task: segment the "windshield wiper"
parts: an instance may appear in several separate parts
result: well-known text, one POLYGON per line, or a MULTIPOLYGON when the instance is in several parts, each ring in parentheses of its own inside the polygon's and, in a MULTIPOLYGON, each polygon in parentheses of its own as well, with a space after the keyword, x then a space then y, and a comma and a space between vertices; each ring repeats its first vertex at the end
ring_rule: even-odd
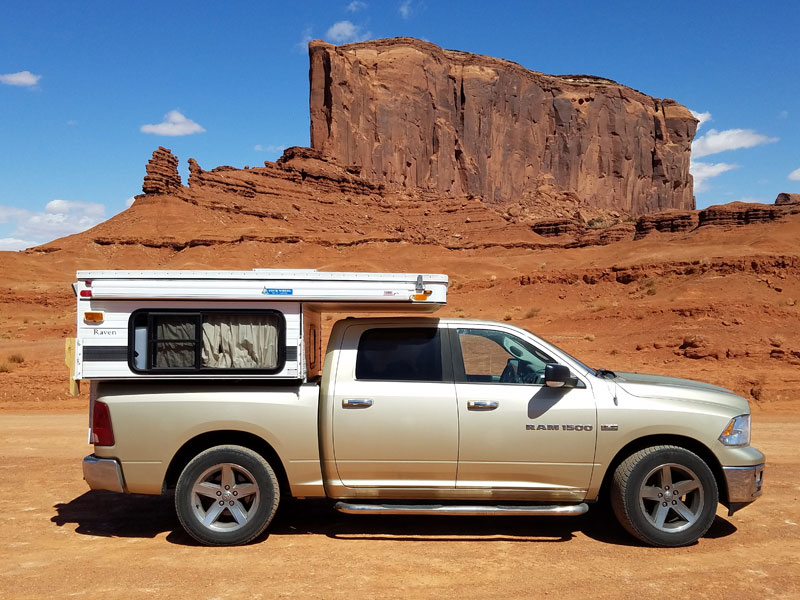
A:
POLYGON ((617 376, 613 371, 606 369, 601 369, 596 369, 595 373, 598 377, 605 378, 615 379, 617 376))

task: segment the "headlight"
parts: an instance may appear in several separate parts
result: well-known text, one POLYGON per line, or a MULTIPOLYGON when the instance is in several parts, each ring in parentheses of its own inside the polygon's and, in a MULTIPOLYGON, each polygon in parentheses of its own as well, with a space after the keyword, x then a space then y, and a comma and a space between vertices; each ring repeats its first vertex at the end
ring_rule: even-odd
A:
POLYGON ((750 441, 750 414, 737 416, 731 420, 719 437, 720 442, 728 446, 736 446, 749 445, 750 441))

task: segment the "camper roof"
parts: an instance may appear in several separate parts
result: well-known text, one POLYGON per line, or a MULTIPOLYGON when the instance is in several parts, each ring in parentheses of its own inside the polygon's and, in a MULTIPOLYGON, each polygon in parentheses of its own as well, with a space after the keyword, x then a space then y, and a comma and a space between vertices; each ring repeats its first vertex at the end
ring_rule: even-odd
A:
POLYGON ((448 276, 441 274, 346 272, 326 272, 313 269, 255 269, 248 271, 218 270, 92 270, 78 271, 75 290, 80 299, 126 299, 213 300, 270 300, 335 303, 387 303, 422 304, 432 308, 446 303, 448 276))

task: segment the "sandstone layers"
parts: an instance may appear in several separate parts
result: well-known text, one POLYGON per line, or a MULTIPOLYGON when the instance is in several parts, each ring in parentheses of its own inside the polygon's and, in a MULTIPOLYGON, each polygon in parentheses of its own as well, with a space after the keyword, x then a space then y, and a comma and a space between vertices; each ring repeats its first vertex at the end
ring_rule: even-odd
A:
POLYGON ((145 194, 165 194, 179 191, 182 186, 181 178, 178 173, 178 160, 169 149, 159 146, 153 153, 152 157, 146 166, 146 174, 143 184, 142 189, 145 194))
POLYGON ((689 172, 690 149, 697 123, 689 110, 672 100, 654 98, 604 78, 589 76, 552 76, 528 70, 512 62, 440 48, 408 37, 338 46, 316 41, 310 44, 311 146, 322 154, 360 172, 367 179, 402 188, 422 188, 453 196, 471 194, 495 203, 519 202, 524 206, 559 193, 571 194, 593 206, 618 209, 633 214, 694 208, 692 178, 689 172))

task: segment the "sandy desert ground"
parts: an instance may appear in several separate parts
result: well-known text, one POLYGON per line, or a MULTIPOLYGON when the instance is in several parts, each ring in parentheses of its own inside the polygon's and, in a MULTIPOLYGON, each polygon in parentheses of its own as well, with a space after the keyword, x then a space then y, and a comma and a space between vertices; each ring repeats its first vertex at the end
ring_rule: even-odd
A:
POLYGON ((46 252, 0 253, 0 431, 3 438, 0 486, 0 515, 7 540, 0 547, 0 598, 134 597, 263 598, 283 597, 336 598, 437 597, 442 598, 587 597, 610 598, 789 598, 800 597, 800 459, 796 453, 800 439, 800 280, 797 265, 799 215, 784 221, 728 230, 717 229, 569 250, 490 249, 462 250, 382 243, 350 248, 249 243, 182 250, 102 247, 46 252), (132 497, 89 491, 81 478, 80 459, 92 450, 86 443, 86 396, 68 396, 62 346, 74 329, 74 301, 69 286, 76 268, 250 268, 254 266, 313 267, 329 270, 447 272, 451 277, 450 301, 440 314, 504 320, 532 329, 595 366, 681 375, 724 385, 749 398, 754 415, 753 442, 769 456, 764 497, 730 518, 721 507, 710 533, 690 548, 662 550, 643 547, 621 531, 611 517, 598 510, 576 519, 534 518, 362 517, 337 514, 322 502, 287 502, 264 541, 247 547, 219 549, 198 547, 181 531, 168 498, 132 497), (611 272, 631 274, 609 281, 611 272))
POLYGON ((769 455, 765 496, 730 518, 722 507, 709 533, 692 547, 658 550, 638 545, 599 507, 578 518, 363 517, 338 514, 323 502, 297 501, 282 507, 267 536, 254 545, 232 548, 200 548, 180 529, 169 498, 121 495, 88 491, 80 476, 80 459, 91 450, 85 442, 86 420, 84 413, 3 413, 2 484, 0 498, 0 521, 5 532, 0 579, 1 598, 99 598, 187 597, 200 598, 690 598, 800 598, 800 483, 800 461, 796 452, 800 419, 795 415, 760 414, 754 423, 754 443, 769 455))

